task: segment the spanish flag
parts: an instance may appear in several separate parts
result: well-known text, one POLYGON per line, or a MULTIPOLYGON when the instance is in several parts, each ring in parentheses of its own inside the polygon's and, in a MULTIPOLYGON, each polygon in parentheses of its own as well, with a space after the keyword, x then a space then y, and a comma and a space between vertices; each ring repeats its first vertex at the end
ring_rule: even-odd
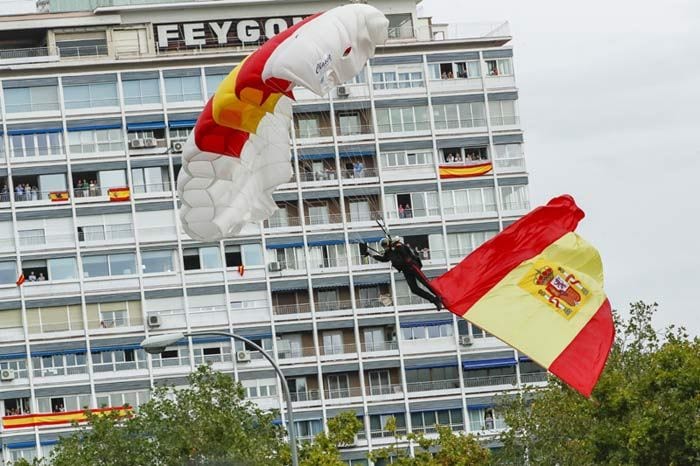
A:
POLYGON ((26 280, 25 274, 21 273, 16 282, 16 286, 21 286, 26 280))
POLYGON ((67 201, 69 200, 69 196, 68 192, 64 191, 60 192, 50 192, 49 195, 49 199, 53 202, 60 202, 67 201))
MULTIPOLYGON (((66 425, 75 422, 85 422, 87 418, 84 411, 67 411, 69 412, 46 413, 42 413, 13 416, 5 416, 2 421, 3 429, 28 428, 26 427, 43 426, 66 425)), ((94 409, 90 410, 93 414, 102 415, 112 412, 117 412, 122 416, 130 415, 132 411, 130 407, 113 407, 94 409)))
POLYGON ((120 187, 116 188, 109 188, 108 192, 109 202, 117 202, 126 201, 130 200, 130 189, 127 187, 120 187))
POLYGON ((480 176, 485 174, 492 170, 492 164, 491 162, 473 165, 441 165, 439 168, 440 179, 460 178, 480 176))
POLYGON ((238 269, 238 272, 241 277, 244 275, 245 269, 244 265, 239 265, 237 269, 238 269))
POLYGON ((574 232, 584 214, 572 197, 565 195, 554 199, 523 217, 477 249, 451 270, 431 282, 449 310, 477 325, 526 355, 585 396, 590 395, 603 369, 614 339, 614 329, 610 304, 603 289, 603 270, 598 251, 574 232))

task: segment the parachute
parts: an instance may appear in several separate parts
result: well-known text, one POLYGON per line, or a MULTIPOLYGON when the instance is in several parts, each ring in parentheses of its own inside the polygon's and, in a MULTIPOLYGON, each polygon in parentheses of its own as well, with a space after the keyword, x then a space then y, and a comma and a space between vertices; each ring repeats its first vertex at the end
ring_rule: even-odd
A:
POLYGON ((374 54, 376 46, 384 44, 388 37, 388 20, 378 9, 364 4, 350 4, 311 16, 276 35, 236 66, 222 82, 203 110, 185 144, 182 154, 182 168, 178 176, 177 185, 181 203, 180 216, 184 230, 193 238, 202 241, 213 241, 238 234, 246 224, 266 219, 278 209, 271 195, 279 185, 288 182, 293 174, 290 159, 290 129, 292 118, 293 87, 303 86, 320 96, 357 75, 374 54))

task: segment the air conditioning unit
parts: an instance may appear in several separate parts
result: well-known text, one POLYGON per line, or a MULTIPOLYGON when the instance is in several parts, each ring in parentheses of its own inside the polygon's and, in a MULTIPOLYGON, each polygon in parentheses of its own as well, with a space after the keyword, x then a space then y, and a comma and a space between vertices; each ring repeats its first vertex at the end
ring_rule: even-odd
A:
POLYGON ((468 335, 461 335, 459 339, 461 345, 466 346, 471 346, 473 342, 471 337, 468 335))
POLYGON ((0 380, 3 381, 11 381, 15 379, 16 377, 15 371, 11 369, 3 369, 1 370, 0 371, 0 380))
POLYGON ((180 141, 173 141, 171 144, 171 152, 176 153, 181 153, 183 150, 184 146, 184 142, 180 141))
POLYGON ((157 139, 153 138, 147 138, 143 139, 143 147, 148 148, 156 147, 157 145, 157 139))
POLYGON ((142 139, 134 139, 130 141, 129 142, 129 147, 137 149, 145 147, 144 146, 144 140, 142 139))
POLYGON ((282 267, 280 263, 276 262, 271 262, 273 263, 268 264, 268 270, 271 272, 278 272, 282 270, 282 267))
POLYGON ((245 350, 241 350, 236 352, 236 361, 239 362, 250 362, 251 358, 250 352, 245 350))
POLYGON ((345 86, 339 86, 337 89, 337 93, 339 97, 348 97, 350 94, 349 89, 345 86))
POLYGON ((152 328, 156 328, 161 326, 161 319, 160 315, 149 315, 147 318, 147 322, 149 327, 152 328))

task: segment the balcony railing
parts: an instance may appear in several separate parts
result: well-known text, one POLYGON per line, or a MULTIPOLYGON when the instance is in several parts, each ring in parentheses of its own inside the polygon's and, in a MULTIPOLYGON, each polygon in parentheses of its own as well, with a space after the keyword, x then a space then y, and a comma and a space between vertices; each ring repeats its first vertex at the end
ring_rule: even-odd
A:
POLYGON ((456 129, 481 128, 486 126, 486 118, 472 118, 470 119, 465 119, 455 120, 451 119, 447 120, 441 119, 436 119, 435 126, 437 130, 456 129))
POLYGON ((374 168, 364 168, 362 169, 355 169, 351 170, 347 169, 342 171, 342 179, 347 180, 353 179, 358 180, 366 178, 372 178, 378 176, 378 170, 374 168))
POLYGON ((378 396, 395 394, 399 394, 403 393, 402 385, 398 384, 391 384, 393 385, 366 386, 366 392, 368 396, 378 396))
POLYGON ((511 385, 515 386, 517 383, 517 378, 515 374, 510 375, 491 376, 483 377, 465 377, 464 382, 465 387, 469 388, 474 387, 478 387, 498 385, 511 385))
POLYGON ((450 379, 448 380, 440 380, 419 382, 407 383, 407 390, 409 393, 414 392, 426 391, 439 390, 448 390, 457 388, 461 387, 458 379, 450 379))
POLYGON ((319 138, 332 137, 332 127, 318 127, 316 128, 297 128, 296 133, 296 137, 301 140, 306 139, 314 139, 319 138))
MULTIPOLYGON (((394 437, 394 432, 386 430, 381 429, 379 430, 371 430, 370 433, 371 437, 373 438, 394 437)), ((405 427, 398 427, 395 429, 395 433, 399 435, 405 435, 407 431, 405 427)))
POLYGON ((297 348, 292 348, 288 351, 279 351, 278 354, 279 359, 287 359, 307 357, 312 357, 316 355, 315 347, 295 347, 297 348))
MULTIPOLYGON (((42 191, 37 189, 33 189, 29 191, 19 191, 15 190, 14 196, 15 202, 27 202, 51 200, 56 202, 69 200, 68 192, 67 190, 57 191, 42 191)), ((0 196, 0 200, 5 201, 5 196, 0 196)), ((7 194, 9 198, 9 194, 7 194)))
POLYGON ((368 352, 389 351, 398 349, 398 341, 380 341, 378 342, 366 342, 362 343, 362 352, 368 352))
POLYGON ((391 211, 388 212, 388 218, 393 220, 397 219, 401 219, 418 218, 430 216, 435 216, 439 215, 439 208, 437 207, 425 209, 423 208, 413 208, 401 210, 391 211))
POLYGON ((338 344, 336 345, 322 345, 320 349, 320 354, 323 356, 329 356, 334 355, 347 354, 356 352, 356 344, 338 344))
POLYGON ((335 214, 327 213, 329 214, 313 215, 308 215, 304 217, 306 225, 314 225, 337 224, 342 223, 342 214, 335 214))
POLYGON ((356 300, 356 308, 379 308, 391 306, 394 303, 390 294, 383 294, 376 298, 362 298, 356 300))
POLYGON ((503 210, 527 210, 531 207, 528 201, 519 201, 509 202, 505 201, 507 202, 503 202, 503 210))
POLYGON ((495 126, 514 125, 519 124, 519 118, 517 115, 513 115, 495 116, 491 115, 491 124, 495 126))
MULTIPOLYGON (((439 424, 427 426, 420 426, 412 425, 412 432, 417 433, 421 433, 430 434, 437 433, 437 426, 444 426, 439 424)), ((444 424, 448 427, 453 431, 461 431, 465 428, 463 423, 455 423, 453 424, 444 424)))
POLYGON ((279 228, 300 227, 300 218, 296 216, 290 217, 273 217, 267 220, 266 221, 266 228, 279 228))
POLYGON ((143 193, 158 193, 167 192, 171 190, 171 185, 169 181, 165 181, 167 182, 156 183, 141 185, 134 185, 133 189, 134 193, 140 194, 143 193))
POLYGON ((87 373, 87 365, 77 365, 75 366, 63 366, 55 367, 39 368, 35 368, 33 372, 34 377, 44 377, 65 376, 85 374, 87 373))
POLYGON ((310 303, 298 303, 296 304, 273 305, 273 313, 276 315, 286 315, 302 313, 307 313, 311 312, 310 303))
POLYGON ((46 157, 66 157, 62 145, 57 146, 49 145, 50 146, 31 148, 35 150, 25 149, 24 151, 20 150, 15 150, 10 153, 14 163, 24 161, 22 160, 33 161, 46 157))
POLYGON ((536 372, 534 373, 521 373, 520 378, 522 383, 526 384, 529 383, 534 383, 547 382, 548 378, 548 372, 536 372))
POLYGON ((507 428, 507 425, 503 419, 497 418, 495 419, 489 418, 477 421, 470 421, 470 431, 474 432, 481 431, 486 431, 501 430, 507 428))
POLYGON ((525 170, 525 160, 524 156, 519 158, 513 158, 495 159, 495 165, 499 172, 519 172, 525 170))
POLYGON ((339 136, 354 136, 367 134, 368 135, 373 134, 374 130, 372 125, 359 124, 351 125, 344 125, 340 124, 342 125, 337 126, 337 131, 339 136))
MULTIPOLYGON (((102 373, 107 372, 115 372, 127 370, 146 369, 148 363, 144 360, 135 360, 133 361, 123 361, 100 363, 93 364, 93 371, 102 373)), ((171 358, 163 359, 168 362, 161 365, 163 366, 173 366, 178 364, 170 364, 171 358)), ((185 360, 185 364, 189 364, 189 358, 179 358, 185 360)), ((154 367, 162 367, 160 366, 156 366, 156 359, 153 359, 154 367)), ((177 359, 176 357, 171 359, 177 359)))
POLYGON ((316 312, 325 312, 341 310, 350 309, 352 308, 352 303, 350 300, 328 301, 317 300, 315 306, 316 312))
POLYGON ((315 390, 307 390, 292 392, 290 392, 290 397, 293 402, 300 402, 320 400, 320 390, 315 390))
POLYGON ((325 397, 328 399, 339 399, 353 397, 358 397, 362 395, 361 387, 349 387, 343 388, 327 389, 325 392, 325 397))
POLYGON ((337 179, 337 175, 335 169, 327 169, 323 171, 311 171, 301 172, 299 175, 299 182, 311 182, 328 181, 332 181, 337 179))

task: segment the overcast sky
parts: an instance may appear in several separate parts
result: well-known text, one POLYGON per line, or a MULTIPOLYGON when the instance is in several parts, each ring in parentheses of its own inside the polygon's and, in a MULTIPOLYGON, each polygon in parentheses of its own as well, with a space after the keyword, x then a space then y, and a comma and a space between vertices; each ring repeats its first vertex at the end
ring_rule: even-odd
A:
POLYGON ((576 2, 556 0, 423 0, 422 13, 437 22, 510 21, 521 116, 526 141, 525 148, 533 204, 541 204, 561 193, 571 193, 587 214, 578 231, 601 252, 605 269, 607 292, 614 307, 625 310, 630 302, 640 299, 661 304, 655 324, 660 328, 670 323, 685 325, 693 334, 700 334, 700 307, 697 296, 700 289, 700 182, 700 0, 591 0, 576 2))

